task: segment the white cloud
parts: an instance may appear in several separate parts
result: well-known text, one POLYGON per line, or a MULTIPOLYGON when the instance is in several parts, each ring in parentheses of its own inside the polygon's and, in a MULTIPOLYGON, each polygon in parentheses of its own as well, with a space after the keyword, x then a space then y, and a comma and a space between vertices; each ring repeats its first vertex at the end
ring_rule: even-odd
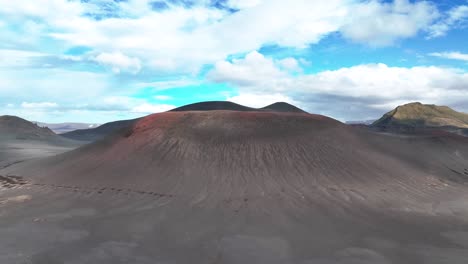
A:
POLYGON ((428 54, 431 56, 439 57, 443 58, 456 60, 467 61, 468 63, 468 54, 458 52, 454 51, 455 52, 438 52, 428 54))
POLYGON ((429 27, 429 38, 441 37, 446 35, 448 31, 455 27, 456 28, 463 26, 468 18, 468 5, 463 5, 454 7, 448 11, 445 15, 443 19, 429 27))
POLYGON ((113 72, 118 73, 122 71, 127 72, 134 74, 138 73, 141 69, 141 63, 139 59, 135 58, 129 57, 119 52, 112 53, 102 53, 96 56, 93 60, 103 65, 111 67, 113 72))
POLYGON ((19 4, 18 2, 5 0, 0 0, 0 12, 8 16, 16 18, 30 17, 33 18, 54 19, 71 17, 79 15, 84 11, 83 7, 80 3, 75 1, 55 0, 36 0, 33 2, 19 4))
POLYGON ((34 23, 33 29, 25 30, 26 34, 12 36, 4 39, 11 42, 26 35, 36 36, 30 43, 37 43, 40 39, 49 38, 62 41, 63 46, 89 46, 99 54, 96 59, 109 66, 116 72, 127 71, 135 74, 145 67, 158 71, 183 71, 187 73, 196 73, 202 65, 225 59, 229 54, 238 54, 257 49, 268 44, 275 44, 286 47, 303 48, 316 43, 331 33, 340 32, 347 38, 357 42, 379 46, 392 44, 398 39, 411 37, 430 26, 437 14, 437 10, 426 2, 412 3, 406 0, 397 0, 393 3, 386 3, 378 1, 339 0, 317 1, 300 0, 286 1, 280 0, 260 1, 230 0, 227 5, 241 10, 234 13, 206 6, 209 1, 201 0, 193 8, 186 8, 166 2, 171 8, 157 12, 151 10, 149 0, 137 0, 113 2, 115 17, 96 20, 82 14, 98 12, 95 4, 63 0, 38 0, 25 5, 20 5, 8 0, 0 0, 0 15, 5 16, 7 23, 18 26, 28 23, 34 23))
POLYGON ((2 68, 8 70, 21 70, 30 69, 34 70, 40 68, 45 68, 58 67, 64 65, 64 64, 71 65, 71 63, 75 63, 84 62, 85 58, 79 56, 67 55, 51 55, 47 53, 32 51, 12 49, 0 49, 0 69, 2 68))
POLYGON ((212 32, 203 32, 204 28, 214 23, 225 15, 225 11, 217 10, 204 7, 195 7, 191 9, 186 9, 179 7, 162 12, 151 12, 148 5, 142 5, 146 8, 146 12, 132 9, 136 16, 107 19, 97 21, 81 16, 72 17, 65 20, 49 21, 51 27, 56 28, 48 35, 53 38, 64 41, 70 45, 79 46, 89 46, 102 53, 112 53, 117 50, 129 57, 139 59, 141 63, 150 68, 156 70, 174 71, 183 69, 189 72, 197 70, 203 64, 211 62, 215 58, 224 58, 225 52, 219 52, 219 48, 214 47, 216 40, 212 32))
POLYGON ((47 54, 36 52, 19 50, 9 49, 0 49, 0 68, 28 67, 31 63, 31 60, 35 58, 39 58, 47 55, 47 54))
POLYGON ((438 16, 438 12, 436 8, 427 2, 419 2, 411 3, 407 0, 396 0, 391 3, 384 3, 373 0, 374 1, 365 2, 354 6, 353 11, 349 13, 349 19, 343 26, 341 31, 345 37, 357 42, 369 44, 373 46, 384 46, 393 44, 397 40, 414 36, 420 31, 427 28, 438 16))
POLYGON ((242 86, 247 86, 254 85, 258 87, 265 84, 265 88, 270 85, 275 81, 287 77, 287 73, 281 70, 272 59, 264 57, 264 56, 256 51, 248 53, 243 59, 235 59, 231 62, 225 61, 220 61, 215 64, 215 70, 209 73, 207 77, 216 82, 227 82, 242 86))
POLYGON ((176 108, 175 107, 174 105, 162 104, 153 104, 145 103, 140 105, 139 105, 132 108, 131 111, 131 112, 138 113, 142 113, 147 114, 163 112, 176 108))
POLYGON ((89 98, 94 98, 104 93, 110 89, 111 82, 108 76, 102 74, 96 73, 57 69, 21 69, 10 68, 8 69, 2 69, 2 74, 0 74, 0 98, 13 98, 16 100, 25 100, 23 101, 39 100, 61 102, 76 102, 82 100, 89 100, 89 98), (74 90, 79 92, 70 92, 74 90))
POLYGON ((302 69, 299 64, 299 63, 296 59, 292 58, 284 58, 286 59, 279 60, 278 63, 282 68, 291 71, 296 72, 300 72, 302 69))
POLYGON ((301 59, 300 57, 299 62, 301 65, 301 66, 308 67, 312 65, 312 62, 306 59, 302 58, 301 59))
POLYGON ((3 114, 7 114, 20 116, 29 120, 45 120, 49 122, 88 122, 103 123, 115 120, 129 119, 143 116, 148 114, 166 111, 175 108, 175 105, 163 104, 151 104, 142 99, 124 96, 97 97, 95 101, 91 101, 84 103, 77 102, 66 104, 60 104, 49 102, 24 102, 17 106, 13 104, 8 104, 2 109, 3 114))
POLYGON ((436 100, 450 97, 461 96, 468 91, 468 73, 455 69, 435 67, 436 66, 407 68, 399 67, 390 67, 384 64, 369 64, 355 66, 348 68, 343 68, 333 71, 327 71, 312 75, 306 75, 299 78, 295 84, 300 89, 305 89, 302 91, 318 92, 355 97, 382 98, 392 100, 404 98, 408 98, 408 100, 436 100))
POLYGON ((125 96, 110 96, 102 99, 102 103, 95 106, 97 110, 104 111, 118 111, 134 113, 147 114, 166 111, 175 108, 175 105, 163 104, 153 104, 149 103, 144 99, 137 98, 125 96))
MULTIPOLYGON (((437 20, 437 8, 425 1, 332 0, 322 1, 298 0, 287 1, 281 0, 230 0, 225 3, 228 7, 240 9, 233 13, 207 6, 208 0, 198 0, 190 9, 166 0, 169 9, 154 11, 150 8, 151 0, 131 0, 125 1, 97 0, 93 1, 39 0, 21 4, 8 0, 0 0, 0 41, 6 50, 0 50, 0 96, 2 103, 13 102, 19 107, 22 102, 58 102, 60 108, 70 105, 77 109, 67 111, 85 112, 91 106, 102 112, 137 111, 159 108, 144 101, 126 97, 139 89, 150 87, 161 90, 176 87, 196 85, 204 82, 196 77, 201 67, 215 63, 215 70, 208 75, 209 79, 218 82, 227 82, 239 88, 239 95, 228 97, 233 100, 252 102, 256 100, 294 100, 300 103, 313 95, 345 96, 355 98, 366 96, 378 100, 375 106, 402 100, 425 100, 435 102, 447 102, 466 95, 466 72, 454 69, 435 67, 398 68, 380 64, 361 65, 313 74, 303 74, 301 67, 310 66, 310 62, 300 58, 270 59, 257 52, 250 52, 244 59, 225 60, 230 55, 238 55, 270 45, 300 49, 316 43, 330 34, 339 34, 352 41, 373 46, 385 46, 426 31, 433 36, 446 34, 449 29, 462 26, 467 16, 467 6, 455 7, 437 20), (91 51, 79 56, 53 56, 67 61, 67 69, 55 69, 54 61, 43 61, 37 58, 51 56, 42 52, 64 52, 74 46, 86 46, 91 51), (130 73, 138 76, 86 72, 79 69, 96 70, 88 65, 92 62, 104 65, 116 73, 130 73), (85 14, 103 14, 108 11, 98 6, 97 2, 104 2, 115 9, 110 17, 95 19, 85 14), (79 91, 70 96, 71 88, 79 91), (111 91, 116 98, 107 98, 111 91), (84 107, 75 107, 79 103, 84 107)), ((432 53, 432 55, 465 60, 465 53, 432 53)))
POLYGON ((57 103, 49 102, 23 102, 21 105, 21 107, 29 109, 41 109, 54 108, 58 107, 58 105, 57 103))
POLYGON ((241 9, 250 8, 258 5, 263 1, 261 0, 228 0, 227 2, 227 6, 232 7, 230 8, 241 9))
POLYGON ((276 102, 286 102, 294 105, 299 106, 299 103, 287 96, 279 93, 269 94, 242 93, 238 95, 226 98, 226 101, 230 101, 236 103, 247 106, 252 107, 258 108, 266 106, 276 102))
POLYGON ((163 95, 157 95, 153 97, 157 100, 169 100, 173 98, 171 96, 163 95))
POLYGON ((188 86, 200 85, 202 83, 198 80, 183 78, 179 78, 181 79, 173 80, 162 81, 148 82, 140 82, 135 84, 134 86, 140 88, 145 88, 150 87, 154 90, 164 90, 168 89, 173 88, 188 86))
POLYGON ((462 70, 432 66, 407 68, 401 67, 390 67, 384 64, 371 64, 361 65, 330 71, 325 71, 314 74, 293 75, 282 69, 270 59, 258 53, 247 55, 245 59, 239 59, 231 63, 226 61, 217 63, 215 68, 209 74, 213 81, 229 83, 239 88, 240 94, 246 94, 246 96, 235 97, 236 102, 240 103, 244 100, 249 103, 253 101, 251 94, 255 94, 255 99, 260 100, 262 96, 279 95, 287 95, 289 99, 300 102, 320 99, 333 101, 337 98, 348 98, 354 100, 369 100, 375 103, 366 103, 367 106, 379 108, 386 107, 391 104, 395 106, 400 102, 419 101, 430 103, 446 104, 460 100, 468 95, 468 73, 462 70))
POLYGON ((464 5, 453 8, 449 12, 449 17, 452 22, 457 22, 462 20, 468 18, 468 5, 464 5))
POLYGON ((47 121, 49 123, 77 122, 88 123, 86 122, 104 123, 117 120, 129 119, 139 117, 143 114, 133 113, 128 113, 130 112, 123 113, 116 111, 100 111, 84 109, 69 110, 53 109, 34 109, 34 111, 30 110, 32 109, 11 107, 2 109, 2 114, 13 115, 21 117, 27 120, 47 121))

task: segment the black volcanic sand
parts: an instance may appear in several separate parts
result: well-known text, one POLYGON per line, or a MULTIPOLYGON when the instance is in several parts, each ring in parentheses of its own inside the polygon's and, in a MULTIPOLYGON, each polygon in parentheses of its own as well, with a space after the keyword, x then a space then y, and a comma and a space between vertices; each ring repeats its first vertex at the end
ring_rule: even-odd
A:
POLYGON ((18 139, 10 136, 4 136, 0 130, 0 169, 6 168, 19 163, 30 160, 56 155, 75 149, 84 144, 80 142, 58 137, 60 136, 55 135, 48 137, 38 139, 22 138, 18 139))
POLYGON ((57 145, 40 142, 28 141, 14 141, 2 142, 0 139, 0 169, 4 168, 29 160, 51 156, 63 153, 71 150, 78 147, 78 144, 62 145, 57 145))
POLYGON ((445 133, 404 136, 378 134, 346 126, 332 119, 317 115, 281 113, 212 111, 208 112, 171 112, 149 116, 137 122, 133 127, 98 142, 55 157, 13 165, 0 171, 0 245, 0 263, 308 263, 367 263, 371 264, 396 263, 468 263, 468 194, 466 185, 468 178, 468 138, 445 133))

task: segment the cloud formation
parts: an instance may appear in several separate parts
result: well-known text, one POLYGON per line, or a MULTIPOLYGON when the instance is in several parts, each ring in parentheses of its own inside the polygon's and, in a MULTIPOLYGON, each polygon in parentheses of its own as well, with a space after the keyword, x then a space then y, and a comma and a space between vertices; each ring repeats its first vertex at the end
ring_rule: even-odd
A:
POLYGON ((468 5, 462 5, 451 8, 445 15, 444 18, 429 27, 429 38, 441 37, 447 34, 447 32, 455 28, 465 27, 468 19, 468 5))
POLYGON ((112 71, 117 74, 122 71, 129 72, 135 74, 139 72, 141 68, 141 63, 139 59, 135 58, 129 57, 119 52, 112 53, 101 53, 92 59, 100 64, 105 65, 111 67, 112 71))
POLYGON ((466 92, 466 68, 463 63, 468 60, 466 48, 456 42, 467 38, 459 37, 446 47, 440 46, 452 30, 462 30, 466 27, 468 5, 452 4, 446 7, 435 1, 385 0, 335 0, 321 1, 299 0, 229 0, 223 1, 201 0, 178 1, 128 0, 124 1, 104 0, 37 0, 22 4, 7 0, 0 0, 0 105, 10 105, 2 110, 19 113, 61 115, 73 113, 72 117, 95 118, 96 113, 104 115, 97 122, 102 122, 104 118, 128 118, 165 109, 195 100, 218 100, 223 98, 253 106, 260 106, 277 101, 288 101, 315 112, 320 112, 341 118, 366 118, 368 113, 375 113, 412 100, 461 106, 460 110, 468 110, 460 100, 466 92), (442 60, 436 58, 444 58, 444 66, 437 66, 442 60), (426 47, 433 40, 437 46, 426 47), (409 55, 408 49, 419 56, 409 55))
POLYGON ((260 108, 272 104, 276 102, 285 102, 301 107, 300 103, 296 101, 285 95, 279 93, 267 94, 263 94, 252 92, 254 93, 242 93, 238 95, 234 96, 227 97, 225 101, 229 101, 243 105, 256 108, 260 108))
MULTIPOLYGON (((208 5, 209 1, 193 1, 189 9, 170 2, 165 2, 166 8, 159 10, 152 8, 153 1, 147 0, 111 1, 79 1, 57 0, 48 1, 40 0, 30 5, 19 5, 7 0, 0 0, 0 12, 10 26, 19 26, 29 22, 31 25, 23 29, 22 35, 37 41, 44 37, 62 42, 63 47, 84 46, 90 47, 96 54, 95 61, 110 66, 115 72, 126 71, 137 73, 143 66, 156 70, 193 72, 199 70, 201 66, 221 60, 230 55, 256 50, 267 44, 273 44, 286 47, 303 48, 316 43, 330 34, 337 33, 352 41, 373 46, 384 46, 391 45, 400 39, 409 38, 430 28, 433 32, 438 12, 437 8, 428 2, 419 2, 413 3, 406 0, 396 0, 391 3, 376 1, 340 0, 318 1, 297 0, 285 2, 281 0, 260 1, 246 1, 232 0, 226 2, 226 9, 221 9, 208 5), (230 13, 231 8, 239 11, 230 13)), ((448 27, 464 17, 464 8, 460 7, 451 11, 444 23, 448 27)), ((17 36, 19 40, 25 37, 17 36)))
MULTIPOLYGON (((246 55, 245 59, 218 62, 213 70, 209 75, 212 81, 223 82, 239 87, 239 95, 234 98, 252 98, 254 94, 258 99, 273 94, 278 98, 282 96, 288 101, 296 101, 311 111, 316 112, 324 111, 313 105, 328 104, 327 109, 336 109, 337 105, 330 106, 330 104, 357 104, 382 111, 390 109, 402 103, 413 101, 441 104, 459 104, 468 93, 468 72, 460 69, 431 66, 413 67, 408 68, 400 67, 391 67, 384 64, 366 64, 325 71, 314 74, 307 74, 293 75, 282 69, 280 63, 257 52, 253 52, 246 55)), ((334 115, 339 118, 346 119, 351 117, 344 106, 342 112, 337 111, 334 115)), ((244 100, 248 102, 253 100, 244 100)))
POLYGON ((463 53, 455 51, 453 52, 437 52, 431 53, 428 55, 442 58, 449 59, 464 61, 468 62, 468 54, 463 53))
POLYGON ((49 102, 23 102, 21 105, 21 107, 31 109, 42 109, 51 108, 55 108, 59 105, 57 103, 49 102))
POLYGON ((399 39, 412 37, 422 30, 426 30, 439 15, 437 8, 428 2, 419 2, 411 3, 406 0, 396 0, 391 3, 383 3, 379 1, 371 1, 358 4, 353 7, 353 11, 349 14, 349 18, 347 22, 342 25, 341 32, 345 37, 357 42, 371 45, 372 46, 385 46, 393 44, 399 39))

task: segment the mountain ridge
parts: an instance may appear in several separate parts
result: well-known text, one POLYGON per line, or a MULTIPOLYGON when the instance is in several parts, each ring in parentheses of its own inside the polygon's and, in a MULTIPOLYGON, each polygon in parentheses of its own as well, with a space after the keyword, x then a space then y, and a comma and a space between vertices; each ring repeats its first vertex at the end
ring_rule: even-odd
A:
POLYGON ((123 120, 115 121, 106 123, 94 128, 83 129, 79 129, 61 134, 61 136, 67 138, 75 140, 84 141, 95 141, 101 139, 106 136, 126 127, 132 125, 142 118, 135 118, 137 119, 123 120))
POLYGON ((307 112, 295 106, 285 102, 276 102, 261 108, 248 107, 243 105, 228 101, 205 101, 203 102, 199 102, 186 105, 170 110, 170 112, 187 111, 213 111, 217 110, 240 111, 259 111, 288 112, 294 112, 307 113, 307 112))
POLYGON ((432 129, 438 128, 443 129, 468 129, 468 114, 460 112, 458 112, 447 106, 439 106, 432 104, 423 104, 419 102, 414 102, 399 106, 383 115, 381 118, 372 123, 371 127, 387 130, 410 130, 427 128, 432 129))
POLYGON ((15 116, 7 115, 3 115, 5 116, 0 116, 0 133, 2 137, 13 137, 17 139, 42 139, 57 136, 52 130, 47 127, 42 127, 38 125, 19 117, 15 116))
POLYGON ((17 163, 32 159, 44 157, 61 153, 75 148, 83 144, 73 140, 62 137, 56 134, 50 129, 47 127, 41 127, 34 123, 16 116, 0 116, 0 168, 4 168, 17 163))
MULTIPOLYGON (((204 101, 181 106, 168 111, 169 112, 199 111, 231 111, 254 112, 280 112, 303 113, 308 113, 299 108, 284 102, 277 102, 261 108, 252 108, 228 101, 204 101)), ((137 119, 115 121, 103 124, 98 127, 94 128, 77 130, 61 134, 64 137, 76 140, 92 142, 103 138, 108 135, 124 128, 132 125, 143 118, 135 118, 137 119)))
POLYGON ((33 121, 33 123, 37 124, 39 126, 43 127, 47 127, 57 134, 61 134, 73 131, 80 129, 86 129, 95 128, 99 126, 101 124, 93 123, 86 123, 74 122, 54 123, 49 123, 33 121))

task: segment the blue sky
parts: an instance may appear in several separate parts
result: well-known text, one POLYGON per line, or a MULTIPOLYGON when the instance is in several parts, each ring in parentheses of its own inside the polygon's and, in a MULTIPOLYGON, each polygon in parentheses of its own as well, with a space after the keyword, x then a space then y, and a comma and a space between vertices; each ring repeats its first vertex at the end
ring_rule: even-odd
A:
POLYGON ((318 1, 296 0, 33 0, 20 4, 7 0, 0 0, 0 114, 14 114, 33 121, 62 122, 68 121, 98 123, 142 116, 189 103, 210 100, 227 100, 254 107, 260 107, 278 101, 290 102, 310 112, 328 115, 342 121, 373 119, 400 104, 415 101, 452 106, 456 110, 468 112, 468 0, 419 1, 337 0, 318 1))

